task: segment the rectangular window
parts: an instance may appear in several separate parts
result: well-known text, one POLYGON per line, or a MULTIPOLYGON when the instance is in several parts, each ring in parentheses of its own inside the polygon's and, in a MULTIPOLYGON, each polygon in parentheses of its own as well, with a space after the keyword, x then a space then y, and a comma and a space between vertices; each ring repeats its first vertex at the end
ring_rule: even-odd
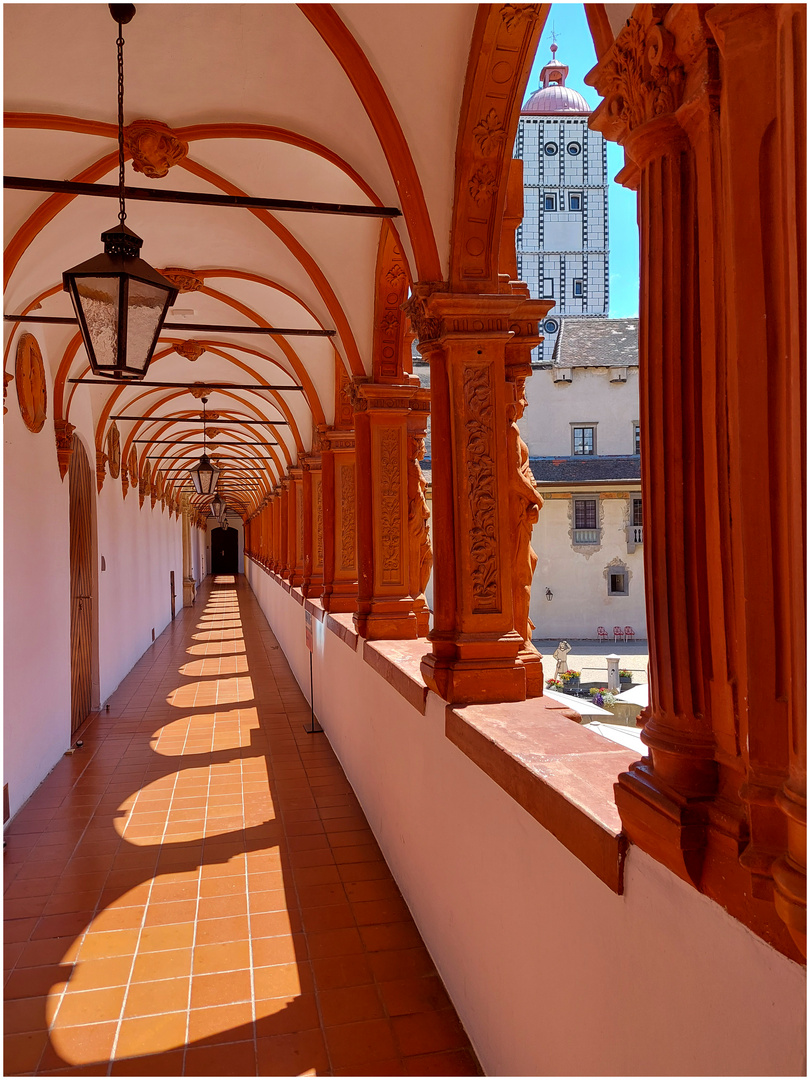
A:
POLYGON ((547 211, 556 211, 556 193, 546 193, 544 196, 544 209, 547 211))
POLYGON ((573 279, 573 296, 576 298, 581 298, 583 295, 583 279, 573 279))
POLYGON ((627 569, 616 569, 610 571, 608 578, 608 596, 623 595, 628 595, 628 578, 627 569))
POLYGON ((548 277, 543 279, 543 298, 550 298, 554 297, 554 279, 548 277))
POLYGON ((576 499, 574 503, 575 515, 575 529, 597 529, 597 501, 593 499, 576 499))
POLYGON ((582 197, 581 193, 569 193, 569 211, 580 211, 582 208, 582 197))
POLYGON ((640 453, 640 425, 635 423, 634 428, 634 453, 639 456, 640 453))
POLYGON ((573 448, 573 456, 588 456, 595 455, 595 426, 574 426, 572 429, 573 448))
POLYGON ((635 526, 642 526, 643 522, 642 517, 642 502, 641 498, 633 498, 632 503, 632 524, 635 526))

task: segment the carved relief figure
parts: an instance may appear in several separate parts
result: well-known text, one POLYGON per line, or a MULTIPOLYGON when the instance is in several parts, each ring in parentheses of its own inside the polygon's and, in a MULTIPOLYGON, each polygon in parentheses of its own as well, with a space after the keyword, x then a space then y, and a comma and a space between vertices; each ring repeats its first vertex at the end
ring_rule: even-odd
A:
POLYGON ((529 616, 532 578, 537 564, 537 556, 531 545, 532 529, 538 519, 543 500, 536 488, 530 467, 528 449, 520 434, 517 421, 522 417, 527 403, 524 394, 525 378, 517 378, 515 382, 515 400, 507 406, 507 447, 509 466, 509 516, 513 533, 512 550, 513 573, 512 580, 514 627, 524 639, 524 648, 532 649, 531 640, 532 625, 529 616))
POLYGON ((41 352, 37 341, 32 334, 22 334, 17 347, 15 372, 18 401, 22 418, 27 428, 34 433, 41 431, 46 418, 47 392, 44 368, 41 352))
POLYGON ((138 119, 127 126, 124 131, 125 148, 131 153, 134 170, 152 178, 164 178, 171 167, 187 156, 188 150, 188 143, 178 137, 170 127, 161 121, 149 119, 138 119))
POLYGON ((427 483, 422 473, 419 462, 425 457, 425 438, 409 436, 408 487, 409 491, 408 525, 410 545, 411 582, 415 598, 424 597, 433 564, 431 544, 428 523, 430 519, 430 513, 425 495, 427 483))
POLYGON ((114 480, 119 477, 121 461, 120 446, 120 433, 114 421, 109 428, 107 439, 107 455, 110 475, 114 480))

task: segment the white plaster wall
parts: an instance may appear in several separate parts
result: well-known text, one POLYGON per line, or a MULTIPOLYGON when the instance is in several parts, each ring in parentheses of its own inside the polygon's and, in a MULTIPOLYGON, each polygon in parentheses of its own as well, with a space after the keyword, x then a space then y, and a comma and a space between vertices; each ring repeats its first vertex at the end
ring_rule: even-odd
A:
POLYGON ((521 427, 531 457, 568 456, 572 454, 571 424, 597 424, 596 455, 632 455, 634 451, 634 425, 639 419, 638 368, 629 368, 627 382, 610 382, 610 368, 574 368, 571 383, 554 382, 551 369, 535 370, 525 386, 528 404, 521 427))
POLYGON ((175 573, 175 607, 178 612, 183 606, 182 571, 182 521, 173 516, 156 501, 154 509, 148 496, 140 508, 137 489, 130 489, 123 500, 121 481, 108 475, 98 499, 98 543, 99 563, 103 555, 107 569, 98 573, 100 701, 104 703, 152 642, 152 630, 156 639, 171 620, 171 598, 170 571, 175 573))
MULTIPOLYGON (((8 413, 4 418, 4 741, 3 782, 9 785, 10 812, 13 816, 70 744, 70 658, 69 479, 59 480, 53 425, 49 416, 41 433, 30 433, 21 420, 13 382, 9 388, 8 413)), ((52 399, 52 386, 46 362, 49 403, 52 399)))
MULTIPOLYGON (((805 970, 780 955, 714 904, 634 848, 628 857, 625 895, 617 897, 444 736, 444 703, 431 693, 424 718, 335 635, 321 627, 315 637, 315 701, 317 715, 343 765, 488 1075, 803 1075, 805 1071, 805 970)), ((302 607, 248 560, 246 574, 305 693, 309 687, 302 607)))
POLYGON ((599 499, 599 492, 581 491, 578 496, 597 499, 602 531, 600 548, 572 545, 572 499, 547 498, 533 530, 532 544, 539 558, 533 581, 530 617, 535 626, 534 637, 539 639, 560 638, 597 639, 597 626, 604 626, 611 635, 614 625, 632 626, 638 638, 646 637, 645 589, 642 545, 637 545, 634 552, 628 553, 626 540, 630 509, 628 499, 599 499), (605 570, 617 558, 629 570, 629 596, 609 596, 605 570), (547 587, 553 592, 553 600, 547 601, 544 594, 547 587))

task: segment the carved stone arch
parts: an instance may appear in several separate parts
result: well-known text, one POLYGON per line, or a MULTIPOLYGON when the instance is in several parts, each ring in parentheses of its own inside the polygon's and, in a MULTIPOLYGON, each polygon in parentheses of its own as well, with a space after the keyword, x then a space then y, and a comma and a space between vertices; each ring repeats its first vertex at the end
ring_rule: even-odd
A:
POLYGON ((499 288, 501 238, 514 143, 521 108, 535 51, 551 5, 546 4, 504 5, 481 5, 474 28, 462 103, 456 154, 456 183, 451 241, 450 282, 452 292, 497 293, 499 288))
POLYGON ((384 222, 381 231, 375 277, 375 299, 373 349, 373 381, 378 382, 402 382, 404 374, 404 352, 406 344, 407 318, 401 307, 407 296, 410 276, 398 237, 389 222, 384 222))

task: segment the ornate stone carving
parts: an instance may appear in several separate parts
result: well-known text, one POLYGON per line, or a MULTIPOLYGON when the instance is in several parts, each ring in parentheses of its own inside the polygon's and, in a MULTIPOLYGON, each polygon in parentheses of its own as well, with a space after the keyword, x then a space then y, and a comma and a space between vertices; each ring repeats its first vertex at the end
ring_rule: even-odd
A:
POLYGON ((304 519, 303 510, 302 487, 301 483, 296 483, 292 489, 294 493, 295 501, 296 539, 295 564, 298 565, 304 559, 304 519))
POLYGON ((139 476, 137 452, 135 447, 133 446, 130 451, 128 462, 129 483, 133 486, 138 482, 139 476))
POLYGON ((442 335, 444 326, 442 318, 430 316, 427 311, 427 306, 423 297, 414 294, 401 307, 409 319, 413 330, 419 342, 439 339, 442 335))
POLYGON ((496 155, 506 137, 506 131, 496 109, 491 108, 488 112, 476 125, 473 130, 473 136, 479 152, 483 156, 487 157, 496 155))
POLYGON ((8 410, 5 404, 6 399, 7 395, 8 386, 10 382, 14 380, 14 376, 10 373, 6 372, 4 375, 4 389, 3 398, 4 404, 3 411, 4 415, 7 414, 8 410))
POLYGON ((142 507, 145 499, 151 492, 151 480, 150 465, 148 459, 145 462, 139 478, 139 506, 142 507))
POLYGON ((57 419, 54 423, 58 465, 62 481, 68 470, 72 451, 75 426, 63 419, 57 419))
MULTIPOLYGON (((190 362, 195 362, 206 351, 205 347, 193 340, 188 340, 183 342, 174 344, 172 347, 175 352, 190 362)), ((198 395, 194 396, 202 396, 202 394, 198 395)))
POLYGON ((477 205, 481 206, 492 198, 498 187, 497 179, 492 171, 487 165, 483 165, 474 173, 469 182, 469 191, 477 205))
POLYGON ((174 267, 167 267, 159 270, 160 273, 169 280, 174 287, 181 293, 199 291, 204 286, 204 277, 197 272, 186 268, 174 267))
POLYGON ((134 121, 124 128, 124 145, 131 155, 134 170, 152 178, 161 178, 166 176, 170 168, 188 155, 188 143, 178 137, 170 127, 161 121, 143 118, 134 121))
POLYGON ((382 558, 382 579, 384 583, 397 582, 401 577, 400 563, 401 555, 401 518, 400 509, 401 497, 400 452, 398 432, 396 428, 384 428, 380 434, 380 470, 381 504, 380 511, 382 558))
POLYGON ((336 395, 335 426, 342 428, 352 428, 354 424, 354 412, 351 399, 349 395, 350 378, 340 358, 336 356, 336 395))
POLYGON ((537 522, 543 501, 536 487, 529 463, 528 449, 521 436, 518 424, 525 410, 526 402, 524 394, 525 378, 517 378, 514 383, 515 400, 507 404, 507 439, 509 474, 509 518, 512 531, 512 590, 514 627, 524 640, 523 648, 534 651, 531 641, 533 627, 529 616, 532 580, 537 563, 537 556, 531 545, 533 524, 537 522))
POLYGON ((409 436, 408 442, 409 448, 409 491, 408 526, 410 549, 412 595, 416 598, 423 598, 430 576, 433 560, 428 523, 430 519, 430 513, 425 495, 427 485, 419 463, 425 455, 425 438, 409 436))
POLYGON ((597 129, 610 128, 613 138, 622 128, 631 132, 646 122, 675 111, 683 101, 684 71, 674 52, 674 38, 659 22, 645 29, 636 17, 631 17, 620 33, 607 57, 588 75, 587 82, 595 87, 605 99, 594 113, 597 129))
POLYGON ((97 490, 99 494, 102 489, 104 480, 106 476, 106 468, 107 454, 102 450, 96 450, 96 472, 97 490))
POLYGON ((354 469, 354 464, 343 464, 340 469, 341 487, 341 505, 342 509, 341 518, 342 525, 341 534, 341 569, 351 571, 356 565, 356 503, 354 469))
POLYGON ((119 478, 121 462, 120 435, 116 422, 113 422, 108 431, 106 443, 107 445, 107 455, 110 475, 114 479, 119 478))
POLYGON ((323 518, 323 492, 322 477, 319 471, 315 481, 316 523, 316 565, 319 570, 324 566, 324 541, 323 518))
POLYGON ((514 28, 519 26, 525 21, 534 21, 538 18, 540 5, 532 4, 510 4, 512 3, 501 6, 500 14, 507 31, 511 32, 514 28))
POLYGON ((465 458, 467 479, 467 494, 471 519, 470 537, 471 581, 475 612, 487 612, 500 610, 499 582, 497 552, 497 510, 495 464, 493 453, 494 423, 494 397, 489 366, 464 367, 462 375, 467 437, 465 458))
POLYGON ((41 431, 47 415, 47 390, 43 360, 38 343, 32 334, 24 333, 20 338, 17 345, 15 374, 16 378, 16 388, 19 406, 23 421, 28 429, 35 433, 41 431))

